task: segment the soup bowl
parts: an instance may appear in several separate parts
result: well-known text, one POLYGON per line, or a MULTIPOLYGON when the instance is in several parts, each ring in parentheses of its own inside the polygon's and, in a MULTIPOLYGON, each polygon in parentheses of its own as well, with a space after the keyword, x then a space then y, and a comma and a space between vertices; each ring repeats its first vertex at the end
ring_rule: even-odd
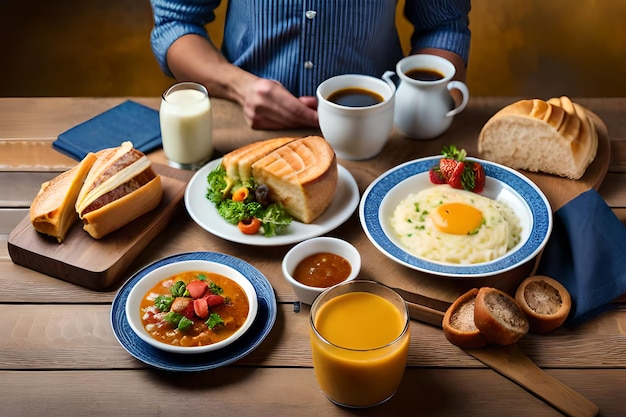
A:
POLYGON ((350 271, 346 278, 340 282, 344 282, 354 280, 360 272, 361 266, 361 258, 357 249, 345 240, 331 237, 318 237, 303 241, 289 250, 283 259, 282 266, 283 275, 296 294, 300 302, 311 305, 316 297, 329 287, 319 287, 307 285, 297 280, 294 276, 297 267, 304 259, 310 256, 323 253, 328 253, 342 257, 350 264, 350 271))
POLYGON ((242 274, 230 266, 218 262, 203 260, 184 260, 156 268, 145 275, 130 291, 125 307, 125 311, 130 328, 141 340, 158 349, 173 353, 188 354, 204 353, 222 349, 239 339, 250 327, 254 321, 258 310, 258 301, 256 291, 251 282, 242 274), (186 346, 176 345, 157 340, 146 330, 143 323, 141 305, 142 301, 151 290, 155 286, 160 282, 177 274, 189 271, 197 271, 221 275, 235 282, 243 291, 247 298, 249 306, 248 313, 242 325, 231 335, 225 339, 214 343, 200 346, 186 346))

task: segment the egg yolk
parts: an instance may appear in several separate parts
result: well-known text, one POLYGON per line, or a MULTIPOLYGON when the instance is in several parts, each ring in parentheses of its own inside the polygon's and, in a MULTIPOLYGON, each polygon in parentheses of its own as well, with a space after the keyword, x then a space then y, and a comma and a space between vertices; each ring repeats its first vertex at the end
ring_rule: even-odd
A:
POLYGON ((441 231, 449 234, 466 235, 475 232, 481 225, 483 221, 483 216, 481 211, 470 205, 457 202, 443 204, 437 207, 431 214, 431 218, 435 226, 441 231))

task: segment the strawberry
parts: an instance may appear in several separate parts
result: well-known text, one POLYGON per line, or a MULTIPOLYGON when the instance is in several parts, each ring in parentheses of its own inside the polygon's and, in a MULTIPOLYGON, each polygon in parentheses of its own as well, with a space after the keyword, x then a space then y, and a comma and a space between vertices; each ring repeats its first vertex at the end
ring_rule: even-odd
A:
POLYGON ((440 159, 439 166, 432 167, 429 173, 430 181, 435 184, 448 183, 452 188, 463 189, 478 193, 482 191, 485 183, 485 174, 482 166, 479 162, 465 160, 466 152, 464 149, 458 150, 454 144, 443 148, 442 152, 443 158, 440 159))
POLYGON ((463 175, 465 171, 465 162, 458 162, 454 170, 448 179, 447 183, 453 188, 462 189, 464 188, 463 183, 463 175))
POLYGON ((444 178, 439 166, 433 166, 429 171, 429 178, 432 184, 446 184, 446 179, 444 178))
POLYGON ((468 191, 472 191, 478 193, 482 192, 485 184, 485 174, 483 166, 479 162, 472 161, 470 167, 474 174, 474 187, 468 191))

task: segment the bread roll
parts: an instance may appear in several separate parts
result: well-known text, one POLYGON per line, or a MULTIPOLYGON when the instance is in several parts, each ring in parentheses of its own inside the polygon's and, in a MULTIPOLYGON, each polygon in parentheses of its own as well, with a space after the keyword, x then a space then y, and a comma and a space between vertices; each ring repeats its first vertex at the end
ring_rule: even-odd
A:
POLYGON ((474 320, 474 313, 476 297, 478 293, 478 288, 473 288, 462 295, 449 307, 444 316, 442 324, 445 337, 453 344, 462 348, 480 348, 487 345, 487 341, 485 337, 476 326, 474 320))
POLYGON ((307 136, 284 144, 252 164, 252 176, 257 183, 264 184, 269 188, 270 198, 284 206, 288 213, 298 220, 304 223, 311 223, 325 211, 332 201, 338 180, 338 171, 336 157, 332 148, 323 137, 316 136, 307 136))
POLYGON ((529 323, 525 315, 514 298, 499 289, 488 287, 481 287, 476 296, 474 315, 475 325, 485 337, 488 343, 502 345, 506 345, 513 344, 523 336, 528 333, 529 327, 529 323))
POLYGON ((531 332, 540 333, 547 333, 561 326, 567 318, 570 311, 572 302, 570 294, 564 286, 557 281, 547 276, 533 276, 525 279, 516 290, 515 298, 528 319, 531 332))
POLYGON ((514 103, 500 110, 483 126, 478 139, 478 150, 483 158, 512 168, 552 174, 573 179, 580 179, 597 154, 598 138, 595 127, 586 110, 565 96, 544 101, 539 99, 523 100, 514 103))
POLYGON ((43 183, 40 188, 30 207, 30 219, 34 229, 39 232, 56 238, 59 243, 63 242, 70 228, 78 218, 74 206, 84 181, 96 158, 96 154, 88 153, 76 166, 49 181, 43 183))
POLYGON ((84 224, 83 229, 89 233, 94 239, 99 239, 127 224, 158 206, 163 194, 160 176, 156 175, 151 168, 151 162, 143 153, 133 148, 132 142, 124 142, 120 147, 107 149, 97 152, 97 157, 80 191, 75 208, 84 224))

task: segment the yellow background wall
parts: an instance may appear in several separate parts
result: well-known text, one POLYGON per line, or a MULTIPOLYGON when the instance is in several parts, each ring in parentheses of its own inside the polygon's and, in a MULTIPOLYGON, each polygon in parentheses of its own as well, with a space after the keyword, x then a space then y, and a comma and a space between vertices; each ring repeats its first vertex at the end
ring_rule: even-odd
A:
MULTIPOLYGON (((575 97, 592 96, 626 96, 626 0, 473 0, 469 24, 473 34, 467 82, 472 95, 497 95, 543 97, 565 94, 575 97)), ((32 0, 26 1, 0 1, 0 37, 3 41, 2 62, 0 66, 0 96, 157 96, 174 81, 162 74, 151 53, 149 41, 152 18, 149 0, 32 0)), ((218 11, 218 21, 207 27, 217 40, 221 39, 221 25, 226 3, 218 11)), ((410 25, 399 16, 398 28, 406 41, 411 30, 410 25)), ((397 6, 400 12, 404 0, 397 6)))

